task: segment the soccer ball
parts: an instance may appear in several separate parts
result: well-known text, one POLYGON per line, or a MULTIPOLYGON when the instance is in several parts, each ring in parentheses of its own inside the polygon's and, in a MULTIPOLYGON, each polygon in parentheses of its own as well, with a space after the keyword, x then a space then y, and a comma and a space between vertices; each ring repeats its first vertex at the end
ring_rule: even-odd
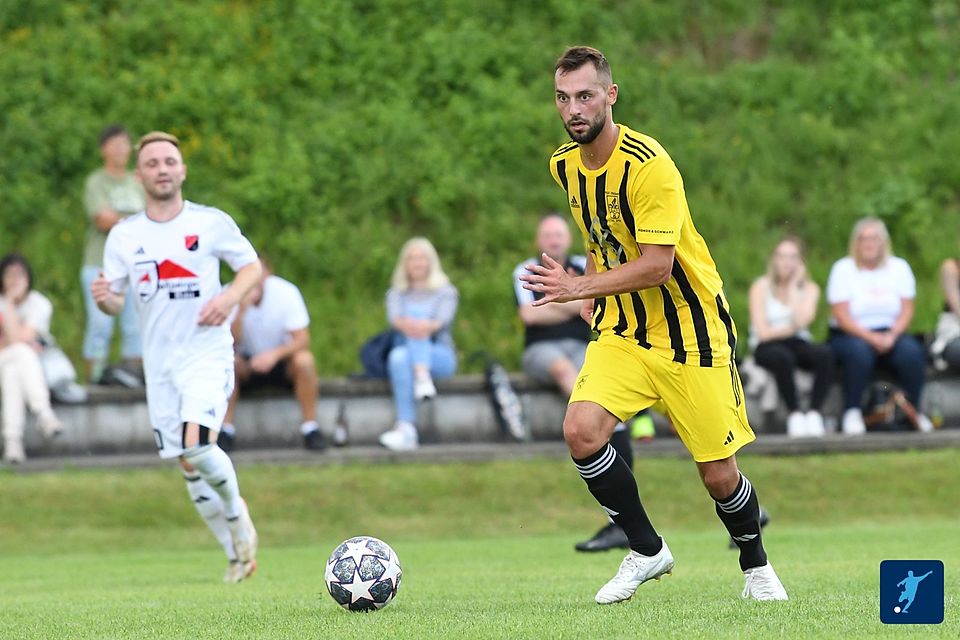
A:
POLYGON ((333 599, 344 608, 353 611, 373 611, 381 609, 391 602, 399 589, 402 572, 398 557, 391 547, 379 539, 368 536, 359 536, 348 539, 337 546, 327 561, 325 575, 326 586, 333 599))

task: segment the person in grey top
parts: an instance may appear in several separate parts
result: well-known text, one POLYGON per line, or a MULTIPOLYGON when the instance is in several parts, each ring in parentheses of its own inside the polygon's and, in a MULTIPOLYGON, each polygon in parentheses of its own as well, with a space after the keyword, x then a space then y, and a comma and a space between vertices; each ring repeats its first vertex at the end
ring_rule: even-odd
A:
MULTIPOLYGON (((101 311, 94 302, 91 293, 91 285, 103 269, 102 262, 107 234, 120 221, 144 209, 145 199, 142 187, 128 167, 132 147, 129 133, 122 125, 113 124, 106 127, 99 136, 100 151, 104 164, 86 179, 83 202, 90 224, 87 231, 81 279, 87 317, 83 349, 83 356, 86 361, 88 382, 97 383, 102 379, 109 355, 115 319, 101 311)), ((128 295, 124 309, 120 316, 120 325, 122 336, 122 355, 126 369, 117 369, 118 380, 129 386, 139 386, 136 379, 129 374, 140 372, 141 346, 138 321, 131 291, 128 295)))
POLYGON ((392 285, 386 296, 387 315, 391 326, 398 334, 397 342, 389 354, 387 364, 396 410, 396 422, 394 427, 380 436, 379 441, 386 448, 397 451, 415 449, 420 444, 416 424, 416 401, 431 398, 437 394, 433 379, 453 376, 457 365, 457 358, 451 331, 459 300, 458 292, 442 269, 436 250, 427 238, 415 237, 404 244, 392 277, 392 285))

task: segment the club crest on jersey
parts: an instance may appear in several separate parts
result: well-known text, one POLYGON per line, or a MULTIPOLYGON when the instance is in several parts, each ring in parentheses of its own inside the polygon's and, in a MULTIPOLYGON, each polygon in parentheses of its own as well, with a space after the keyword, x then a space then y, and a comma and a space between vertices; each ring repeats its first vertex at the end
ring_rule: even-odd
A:
POLYGON ((619 200, 619 194, 607 192, 605 195, 607 214, 608 220, 613 221, 621 221, 621 212, 619 200))
POLYGON ((186 235, 185 238, 185 245, 188 251, 197 251, 199 247, 199 235, 186 235))
POLYGON ((140 301, 144 303, 148 302, 162 289, 166 291, 170 299, 188 299, 200 297, 199 280, 195 273, 169 260, 165 260, 159 263, 152 261, 135 262, 136 284, 136 292, 140 301))

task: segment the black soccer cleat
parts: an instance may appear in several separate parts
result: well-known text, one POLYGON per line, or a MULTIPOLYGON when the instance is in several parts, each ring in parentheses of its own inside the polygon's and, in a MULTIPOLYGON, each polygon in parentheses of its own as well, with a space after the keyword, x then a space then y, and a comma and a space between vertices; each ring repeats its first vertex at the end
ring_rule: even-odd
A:
POLYGON ((629 542, 627 537, 622 528, 618 525, 614 523, 609 523, 602 528, 590 539, 576 544, 575 549, 581 552, 594 552, 605 551, 618 548, 629 548, 629 542))
POLYGON ((311 431, 304 435, 304 448, 308 450, 317 451, 324 451, 327 447, 327 443, 325 438, 321 432, 317 429, 312 431, 311 431))
MULTIPOLYGON (((760 505, 760 515, 759 522, 762 531, 766 527, 770 520, 769 513, 760 505)), ((729 549, 738 549, 736 542, 731 538, 729 542, 729 549)))

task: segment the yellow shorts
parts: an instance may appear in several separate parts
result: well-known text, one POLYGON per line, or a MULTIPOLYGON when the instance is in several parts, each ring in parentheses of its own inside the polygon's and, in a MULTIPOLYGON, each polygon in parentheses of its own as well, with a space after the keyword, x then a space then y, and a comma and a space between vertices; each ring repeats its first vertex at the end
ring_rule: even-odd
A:
POLYGON ((741 447, 756 439, 748 422, 742 387, 735 364, 717 367, 701 367, 677 363, 615 335, 604 335, 588 345, 586 357, 569 402, 589 401, 598 404, 622 421, 655 404, 665 406, 681 440, 697 462, 707 462, 730 457, 741 447))

